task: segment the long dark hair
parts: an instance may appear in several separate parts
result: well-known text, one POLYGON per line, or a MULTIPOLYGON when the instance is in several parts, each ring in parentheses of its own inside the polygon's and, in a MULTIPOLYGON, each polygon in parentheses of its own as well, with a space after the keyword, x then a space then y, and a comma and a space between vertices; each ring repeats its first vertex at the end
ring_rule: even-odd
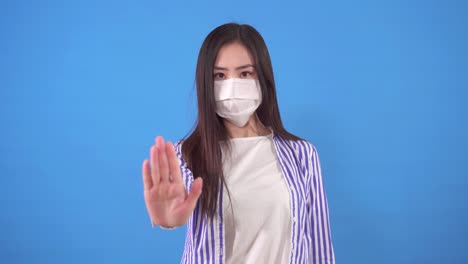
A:
POLYGON ((287 132, 282 123, 278 107, 272 66, 268 50, 262 36, 250 25, 231 23, 219 26, 208 34, 202 45, 199 52, 196 71, 196 81, 198 108, 198 117, 196 125, 193 131, 184 141, 182 149, 182 154, 195 178, 202 177, 203 181, 203 191, 200 199, 202 214, 212 218, 216 212, 217 200, 221 186, 226 185, 223 173, 220 142, 228 140, 228 134, 221 117, 216 114, 216 107, 214 95, 214 82, 213 69, 218 52, 223 45, 238 42, 246 47, 254 60, 257 75, 261 86, 262 102, 255 113, 266 128, 270 126, 274 133, 286 139, 295 140, 301 140, 296 136, 287 132))

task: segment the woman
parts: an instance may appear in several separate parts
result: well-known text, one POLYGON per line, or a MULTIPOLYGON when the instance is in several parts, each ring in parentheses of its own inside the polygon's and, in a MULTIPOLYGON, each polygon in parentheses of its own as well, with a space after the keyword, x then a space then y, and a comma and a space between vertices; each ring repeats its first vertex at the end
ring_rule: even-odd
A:
POLYGON ((218 27, 207 36, 199 52, 196 74, 198 109, 197 125, 189 137, 173 145, 159 136, 150 151, 150 159, 143 162, 143 175, 145 203, 153 225, 169 229, 187 224, 186 240, 182 263, 335 263, 329 225, 327 199, 324 192, 318 155, 313 145, 286 131, 282 124, 278 107, 272 67, 268 51, 262 36, 252 26, 230 23, 218 27))

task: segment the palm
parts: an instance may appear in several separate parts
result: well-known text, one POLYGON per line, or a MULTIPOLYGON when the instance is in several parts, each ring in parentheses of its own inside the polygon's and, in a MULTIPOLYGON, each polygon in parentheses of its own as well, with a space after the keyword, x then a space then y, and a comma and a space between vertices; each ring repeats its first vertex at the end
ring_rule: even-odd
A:
POLYGON ((178 159, 175 153, 173 145, 169 142, 165 144, 162 137, 158 137, 156 141, 156 145, 151 148, 151 156, 150 161, 146 160, 143 163, 143 167, 144 197, 148 213, 153 223, 167 227, 173 227, 185 224, 193 211, 196 203, 201 193, 202 182, 200 177, 194 181, 191 192, 187 193, 182 181, 178 159))

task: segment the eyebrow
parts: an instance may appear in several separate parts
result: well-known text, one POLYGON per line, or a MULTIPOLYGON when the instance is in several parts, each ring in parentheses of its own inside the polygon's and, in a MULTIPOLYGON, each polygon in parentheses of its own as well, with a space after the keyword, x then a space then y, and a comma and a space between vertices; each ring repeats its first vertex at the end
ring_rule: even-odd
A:
MULTIPOLYGON (((255 68, 255 66, 251 64, 245 64, 247 65, 243 65, 235 68, 235 70, 245 69, 246 68, 250 67, 255 68)), ((214 69, 217 70, 228 70, 228 69, 224 67, 214 66, 214 69)))

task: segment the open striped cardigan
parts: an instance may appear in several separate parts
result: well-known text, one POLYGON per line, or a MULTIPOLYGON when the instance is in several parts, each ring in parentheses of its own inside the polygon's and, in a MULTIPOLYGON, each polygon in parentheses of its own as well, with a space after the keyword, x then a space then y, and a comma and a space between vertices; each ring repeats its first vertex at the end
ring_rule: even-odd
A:
MULTIPOLYGON (((289 188, 291 207, 291 246, 290 263, 300 263, 331 264, 335 263, 334 252, 331 237, 327 200, 322 180, 320 162, 316 148, 311 143, 302 140, 298 141, 286 140, 273 132, 273 140, 279 162, 289 188)), ((212 263, 221 264, 225 263, 224 254, 224 230, 222 204, 222 187, 218 199, 218 210, 216 216, 211 220, 201 214, 200 203, 198 203, 187 223, 187 230, 184 250, 181 263, 185 264, 212 263)), ((177 155, 179 159, 183 181, 187 190, 190 190, 194 177, 181 155, 182 140, 175 144, 177 155)))

